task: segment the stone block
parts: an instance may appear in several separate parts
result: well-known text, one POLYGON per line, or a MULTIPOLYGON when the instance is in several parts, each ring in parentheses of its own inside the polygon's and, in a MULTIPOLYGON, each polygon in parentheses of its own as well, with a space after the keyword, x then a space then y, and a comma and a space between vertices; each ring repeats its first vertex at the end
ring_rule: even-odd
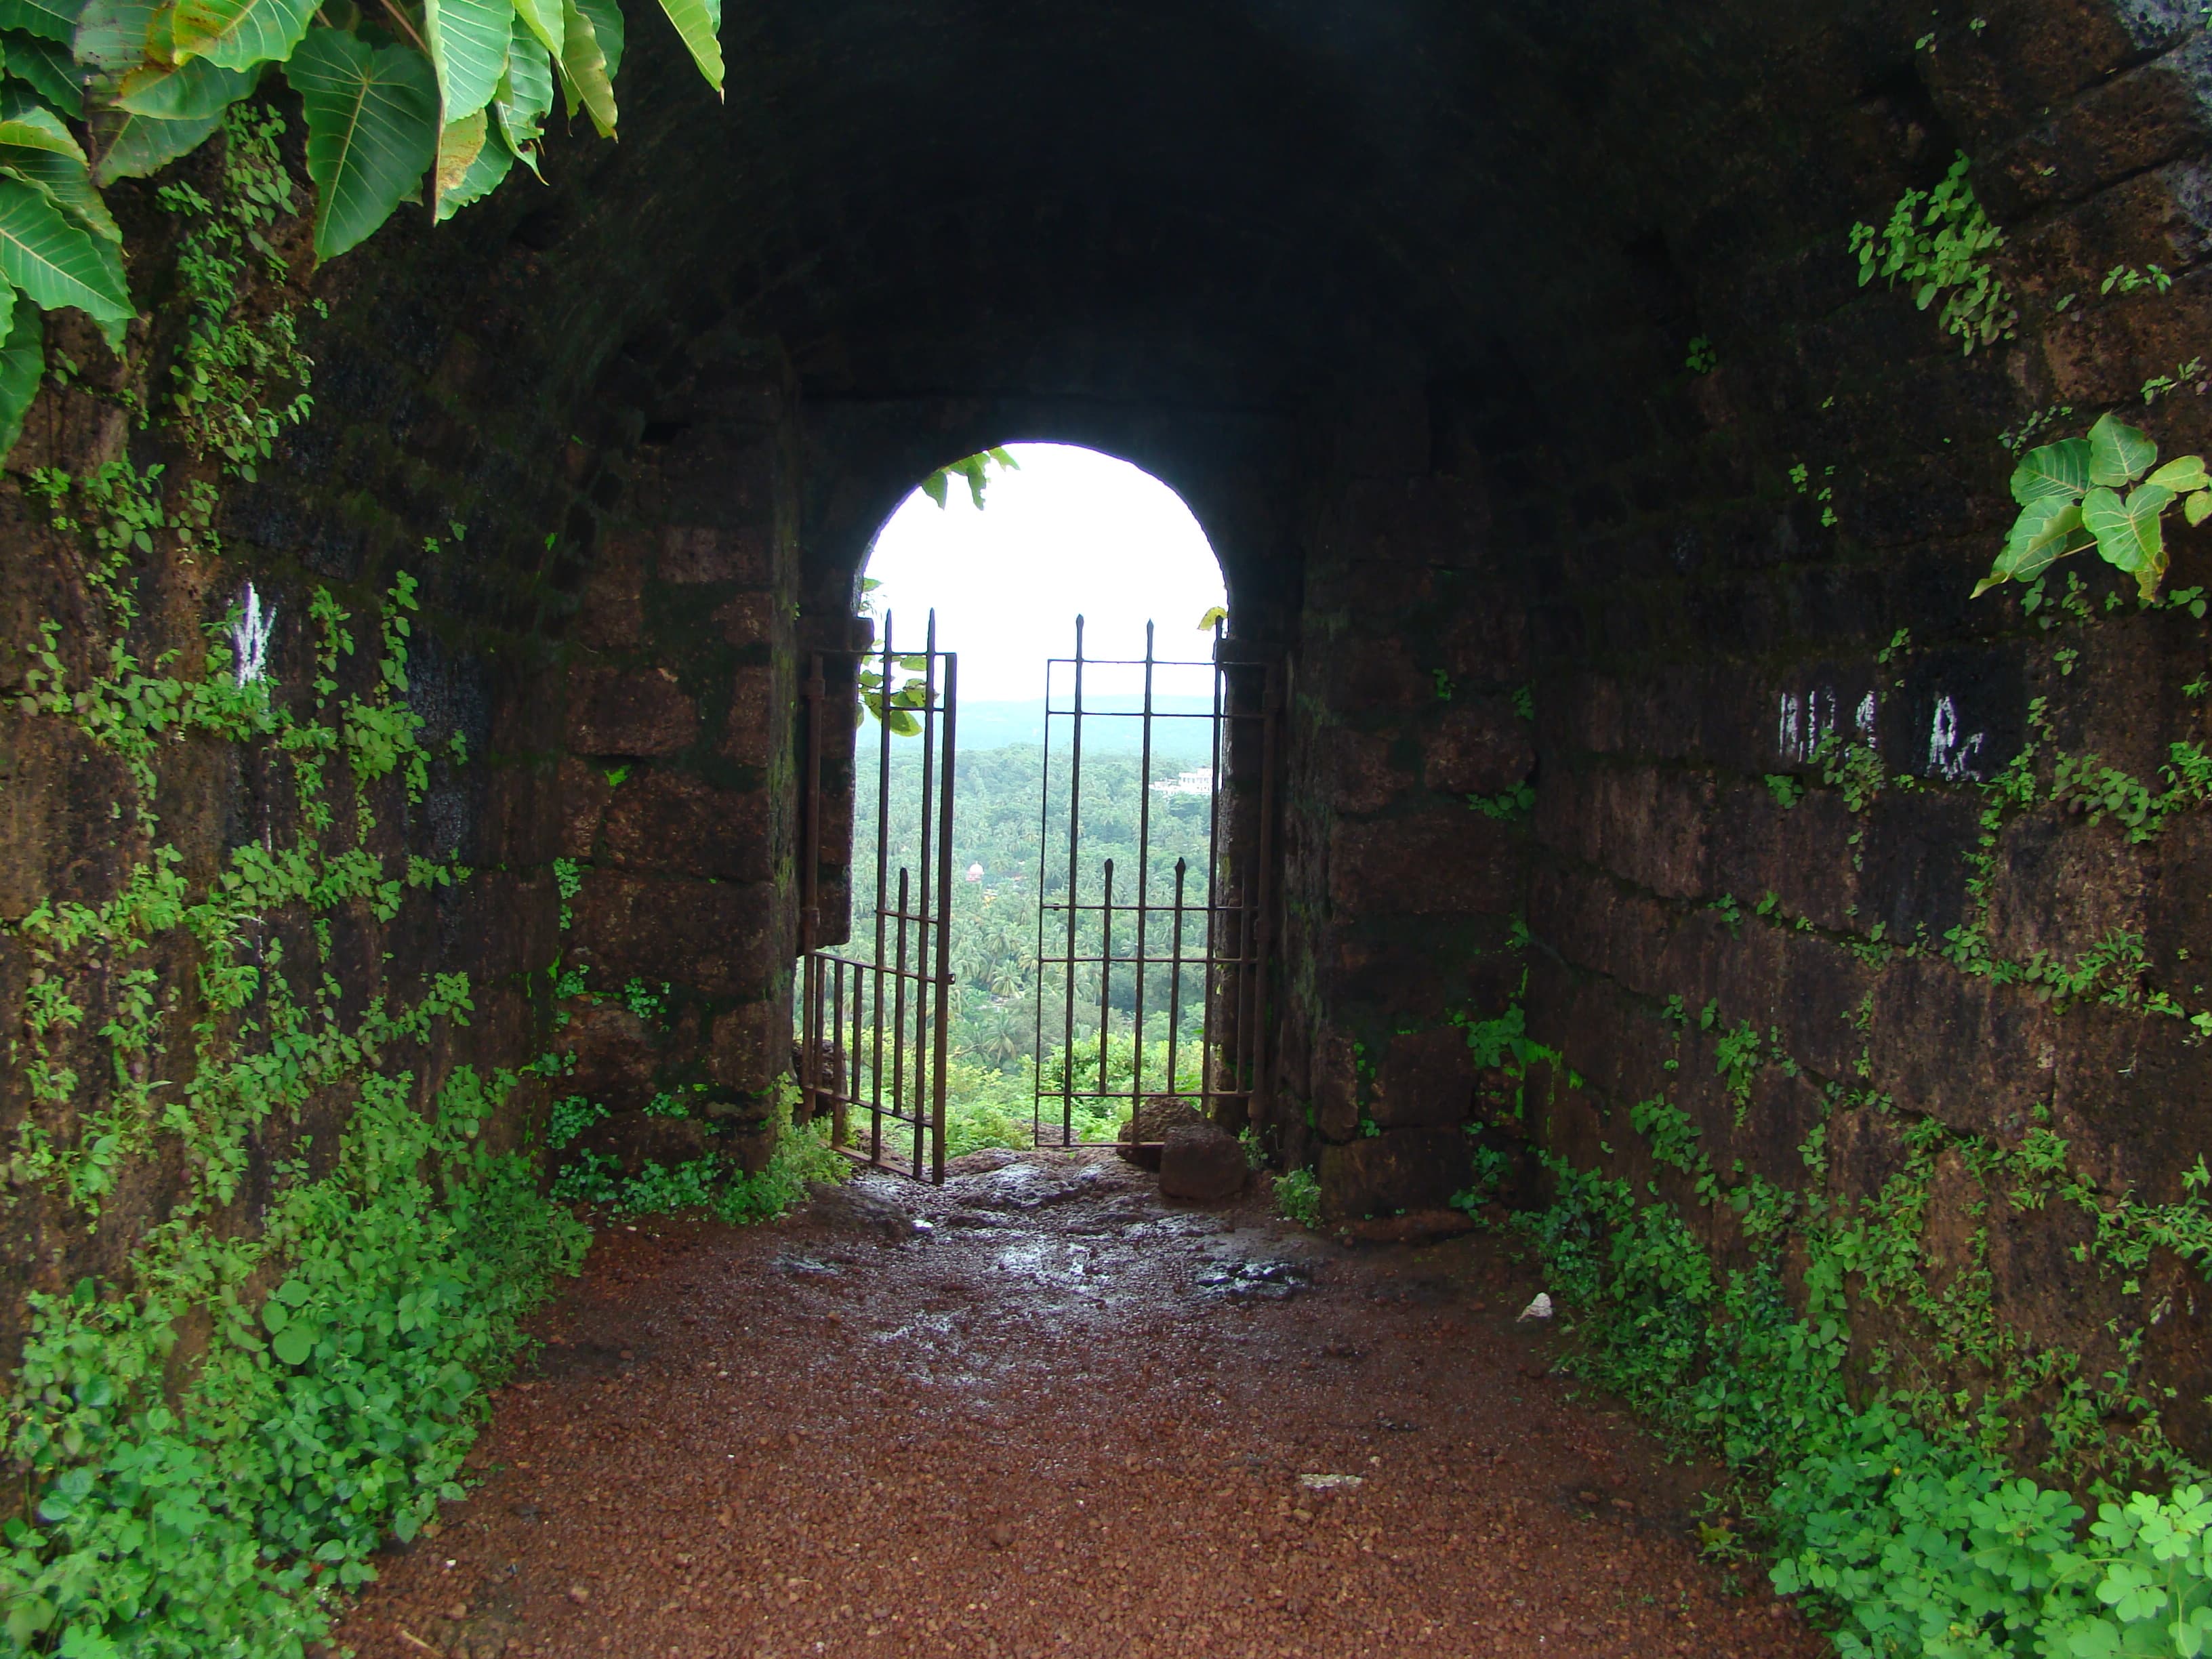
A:
POLYGON ((563 757, 556 771, 558 811, 557 855, 575 860, 589 860, 595 854, 600 828, 614 788, 606 779, 606 769, 573 757, 563 757))
POLYGON ((1332 1027, 1323 1029, 1314 1047, 1311 1061, 1311 1094, 1316 1114, 1316 1127, 1323 1137, 1334 1140, 1348 1139, 1357 1133, 1362 1110, 1357 1050, 1349 1035, 1332 1027))
POLYGON ((673 674, 666 669, 631 670, 606 667, 580 667, 571 672, 568 681, 565 746, 577 755, 615 757, 665 757, 680 752, 696 738, 699 721, 696 704, 681 689, 673 674))
POLYGON ((709 1054, 710 1073, 718 1085, 752 1096, 766 1092, 790 1060, 789 1023, 775 998, 744 1002, 715 1018, 712 1030, 709 1054))
POLYGON ((1455 1127, 1466 1120, 1471 1106, 1474 1077, 1473 1057, 1462 1033, 1448 1026, 1419 1032, 1393 1036, 1384 1054, 1370 1109, 1372 1118, 1386 1128, 1408 1127, 1455 1127))
POLYGON ((1330 805, 1340 812, 1369 813, 1385 808, 1403 796, 1413 785, 1412 775, 1392 762, 1389 738, 1334 726, 1320 739, 1328 757, 1328 771, 1330 805))
POLYGON ((643 532, 614 532, 603 536, 579 596, 579 611, 571 629, 577 641, 594 649, 617 651, 634 649, 644 643, 645 631, 641 596, 648 541, 643 532))
POLYGON ((714 610, 711 618, 725 642, 739 649, 769 645, 773 641, 775 603, 774 594, 762 591, 738 593, 714 610))
POLYGON ((1470 1141, 1462 1131, 1443 1128, 1400 1128, 1322 1148, 1319 1172, 1324 1218, 1329 1220, 1360 1220, 1394 1212, 1444 1207, 1451 1195, 1467 1187, 1471 1166, 1470 1141))
POLYGON ((636 975, 650 981, 673 981, 715 997, 758 996, 787 969, 789 947, 787 898, 770 883, 740 884, 656 878, 619 869, 592 872, 574 904, 576 949, 599 968, 604 983, 636 975))
POLYGON ((714 527, 698 526, 669 526, 661 532, 657 574, 663 582, 678 585, 735 582, 765 587, 772 579, 770 533, 764 526, 714 527))
POLYGON ((1216 1202, 1234 1197, 1243 1190, 1249 1171, 1243 1146, 1236 1137, 1212 1123, 1180 1124, 1167 1130, 1161 1155, 1160 1185, 1164 1196, 1206 1202, 1216 1202))
POLYGON ((604 832, 608 861, 623 866, 741 882, 766 881, 770 875, 769 818, 773 807, 765 790, 722 790, 682 772, 654 770, 633 776, 612 793, 605 811, 604 832))
POLYGON ((1503 823, 1459 807, 1340 827, 1329 856, 1330 896, 1340 909, 1354 913, 1394 912, 1417 915, 1499 913, 1516 908, 1522 888, 1522 844, 1503 823))
POLYGON ((617 1003, 569 1005, 568 1024, 556 1031, 556 1050, 574 1059, 574 1068, 559 1084, 563 1091, 582 1094, 616 1108, 641 1103, 649 1091, 658 1060, 652 1033, 641 1019, 617 1003))
POLYGON ((1447 793, 1495 795, 1526 781, 1535 769, 1535 755, 1530 723, 1521 719, 1509 697, 1461 694, 1449 705, 1423 741, 1423 777, 1429 788, 1447 793))
POLYGON ((742 667, 732 672, 728 713, 720 750, 724 758, 745 766, 767 767, 776 753, 785 726, 778 701, 779 674, 774 667, 742 667))

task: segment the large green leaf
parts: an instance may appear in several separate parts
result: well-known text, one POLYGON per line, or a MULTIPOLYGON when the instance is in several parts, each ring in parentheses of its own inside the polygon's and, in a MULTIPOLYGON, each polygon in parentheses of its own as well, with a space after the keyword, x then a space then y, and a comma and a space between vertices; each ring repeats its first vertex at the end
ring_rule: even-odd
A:
POLYGON ((660 0, 661 8, 677 29, 703 77, 719 95, 723 92, 725 67, 718 37, 720 25, 720 0, 660 0))
POLYGON ((554 96, 554 70, 545 51, 518 17, 506 71, 496 91, 492 106, 508 149, 536 173, 537 169, 536 147, 541 137, 543 121, 552 107, 554 96))
POLYGON ((97 183, 105 185, 123 179, 147 176, 195 149, 214 131, 222 118, 219 113, 191 120, 172 121, 127 114, 114 125, 93 173, 97 183))
POLYGON ((70 222, 45 192, 19 179, 0 176, 0 274, 45 310, 75 306, 99 322, 119 325, 133 316, 118 249, 70 222))
POLYGON ((424 37, 438 77, 444 124, 448 127, 484 109, 490 101, 506 67, 516 15, 509 0, 423 0, 424 37))
POLYGON ((486 141, 489 120, 485 112, 478 111, 447 125, 441 131, 432 179, 434 209, 448 190, 457 185, 480 154, 486 141))
POLYGON ((0 121, 0 171, 42 191, 68 217, 92 234, 119 246, 123 234, 93 184, 83 152, 72 136, 49 111, 35 109, 0 121))
POLYGON ((557 60, 562 51, 564 37, 563 9, 559 0, 513 0, 518 21, 557 60))
POLYGON ((614 137, 617 114, 612 87, 613 69, 598 39, 593 23, 579 9, 578 0, 563 0, 563 47, 560 67, 571 116, 580 106, 588 112, 595 127, 603 137, 614 137))
POLYGON ((2091 544, 2083 526, 2081 504, 2068 496, 2047 495, 2027 503, 2021 511, 1989 574, 1974 588, 1974 597, 2008 580, 2031 581, 2058 558, 2091 544))
POLYGON ((2084 526, 2095 536, 2100 554, 2118 569, 2134 574, 2145 598, 2154 593, 2166 564, 2160 515, 2174 498, 2172 491, 2160 485, 2146 483, 2135 489, 2124 501, 2109 488, 2093 488, 2085 499, 2082 508, 2084 526))
POLYGON ((437 82, 427 57, 406 46, 374 47, 340 30, 319 27, 311 30, 286 65, 286 76, 301 99, 308 128, 307 167, 319 192, 313 230, 318 258, 333 258, 372 234, 416 188, 435 160, 439 135, 437 82))
POLYGON ((149 27, 156 8, 149 0, 86 0, 72 42, 76 58, 94 68, 118 73, 147 60, 149 27))
POLYGON ((125 74, 113 100, 115 106, 131 113, 173 121, 195 120, 219 113, 254 90, 260 76, 259 68, 236 70, 222 67, 210 58, 196 58, 171 67, 149 62, 125 74))
POLYGON ((2012 477, 2011 490, 2015 501, 2023 506, 2045 495, 2066 495, 2078 498, 2089 485, 2090 444, 2087 439, 2075 438, 2033 450, 2021 460, 2012 477))
POLYGON ((0 340, 0 458, 11 450, 19 438, 26 416, 44 378, 42 315, 34 305, 21 302, 10 289, 9 292, 11 314, 4 340, 0 340))
POLYGON ((481 199, 503 181, 515 161, 495 124, 489 124, 484 140, 465 171, 454 182, 440 191, 435 219, 441 223, 463 208, 481 199))
POLYGON ((300 43, 316 9, 318 0, 178 0, 171 25, 173 58, 179 62, 200 57, 227 69, 244 70, 265 62, 287 60, 300 43))
POLYGON ((2178 495, 2203 489, 2212 484, 2212 475, 2209 475, 2202 456, 2192 455, 2177 458, 2159 467, 2145 482, 2172 489, 2178 495))
POLYGON ((2094 485, 2116 489, 2132 483, 2156 461, 2157 446, 2143 433, 2122 422, 2108 412, 2092 427, 2088 439, 2091 452, 2089 482, 2094 485))
POLYGON ((0 28, 16 29, 58 43, 67 44, 73 40, 84 0, 0 0, 0 28))
POLYGON ((0 144, 50 152, 71 158, 81 166, 86 165, 85 153, 75 137, 52 112, 34 106, 16 109, 0 116, 0 144))
POLYGON ((83 113, 82 91, 77 81, 78 69, 68 44, 58 44, 18 32, 0 33, 0 49, 4 49, 7 74, 33 88, 45 100, 70 118, 81 118, 83 113))
MULTIPOLYGON (((591 25, 597 44, 605 60, 606 72, 610 81, 617 74, 623 58, 626 34, 626 19, 617 0, 573 0, 575 6, 591 25)), ((564 33, 568 21, 564 13, 564 33)))

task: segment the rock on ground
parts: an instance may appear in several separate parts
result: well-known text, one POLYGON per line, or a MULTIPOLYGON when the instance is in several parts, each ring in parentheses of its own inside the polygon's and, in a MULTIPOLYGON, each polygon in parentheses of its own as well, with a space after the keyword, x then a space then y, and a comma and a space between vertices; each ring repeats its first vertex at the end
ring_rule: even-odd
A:
POLYGON ((1234 1137, 1212 1123, 1176 1124, 1166 1132, 1159 1170, 1161 1192, 1168 1197, 1212 1202, 1234 1197, 1243 1189, 1249 1172, 1243 1146, 1234 1137))

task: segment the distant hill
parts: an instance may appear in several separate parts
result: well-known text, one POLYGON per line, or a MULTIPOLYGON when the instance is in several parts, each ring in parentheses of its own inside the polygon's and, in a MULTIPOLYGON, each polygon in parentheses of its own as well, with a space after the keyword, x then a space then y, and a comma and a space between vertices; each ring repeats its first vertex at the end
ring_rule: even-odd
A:
MULTIPOLYGON (((957 708, 957 739, 960 750, 971 753, 1010 747, 1042 745, 1045 734, 1045 703, 1042 698, 1015 702, 962 702, 957 708)), ((1141 711, 1141 699, 1119 696, 1095 700, 1086 696, 1084 738, 1085 753, 1139 754, 1141 721, 1135 719, 1095 719, 1094 711, 1135 714, 1141 711)), ((1155 720, 1153 735, 1155 757, 1200 763, 1208 757, 1211 740, 1205 720, 1183 718, 1155 720)), ((1184 696, 1155 697, 1155 714, 1202 715, 1211 713, 1210 698, 1184 696)), ((1069 747, 1073 721, 1063 714, 1055 713, 1051 722, 1054 749, 1059 752, 1069 747)), ((863 745, 873 733, 872 725, 863 728, 863 745)))

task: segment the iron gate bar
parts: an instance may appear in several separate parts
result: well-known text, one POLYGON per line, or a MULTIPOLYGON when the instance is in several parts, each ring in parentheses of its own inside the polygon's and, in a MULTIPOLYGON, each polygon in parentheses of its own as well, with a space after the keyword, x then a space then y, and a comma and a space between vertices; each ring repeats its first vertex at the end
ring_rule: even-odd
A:
POLYGON ((1159 1093, 1195 1096, 1207 1117, 1223 1103, 1242 1100, 1249 1110, 1265 1085, 1267 951, 1273 941, 1273 822, 1282 695, 1279 665, 1273 660, 1228 659, 1218 623, 1211 662, 1164 662, 1156 655, 1156 630, 1148 624, 1145 656, 1139 659, 1092 659, 1084 652, 1085 619, 1077 617, 1075 656, 1048 663, 1043 785, 1041 793, 1035 1133, 1042 1145, 1045 970, 1060 969, 1060 1145, 1100 1144, 1078 1141, 1073 1127, 1074 1103, 1127 1099, 1132 1115, 1146 1097, 1144 984, 1152 955, 1151 921, 1156 909, 1172 916, 1167 1070, 1159 1093), (1210 756, 1206 881, 1200 949, 1195 957, 1185 955, 1189 902, 1188 859, 1177 858, 1173 902, 1156 900, 1148 885, 1154 720, 1206 720, 1210 756), (1134 902, 1115 899, 1114 860, 1103 860, 1101 899, 1087 903, 1081 895, 1083 726, 1085 720, 1139 720, 1139 881, 1134 902), (1073 721, 1067 766, 1068 890, 1057 905, 1043 896, 1053 823, 1051 730, 1060 716, 1073 721), (1249 858, 1227 793, 1224 761, 1250 751, 1230 741, 1237 722, 1260 722, 1257 858, 1249 858), (1075 1011, 1078 970, 1096 966, 1099 977, 1097 1087, 1078 1087, 1075 1011), (1178 1087, 1182 972, 1187 964, 1203 968, 1200 1074, 1195 1091, 1178 1087), (1132 1074, 1127 1092, 1111 1087, 1112 974, 1124 962, 1133 974, 1132 1074), (1144 694, 1137 710, 1089 708, 1085 700, 1085 671, 1101 667, 1142 668, 1144 694), (1212 684, 1209 712, 1194 714, 1158 708, 1157 670, 1206 667, 1212 684), (1054 706, 1051 670, 1064 664, 1073 668, 1073 706, 1054 706), (1115 953, 1115 915, 1134 917, 1134 954, 1115 953), (1263 674, 1261 696, 1231 695, 1231 675, 1263 674), (1064 915, 1064 950, 1048 955, 1048 912, 1064 915), (1082 918, 1097 915, 1097 954, 1084 949, 1082 918), (1222 889, 1224 861, 1234 852, 1237 879, 1232 892, 1222 889))
MULTIPOLYGON (((923 653, 900 655, 890 617, 884 617, 878 694, 884 700, 878 752, 874 947, 872 961, 820 948, 818 908, 801 915, 801 939, 809 948, 803 973, 802 1065, 810 1111, 818 1111, 825 1092, 834 1115, 834 1146, 852 1159, 936 1182, 942 1182, 951 997, 951 846, 956 747, 957 653, 938 651, 932 611, 923 653), (892 720, 913 707, 892 702, 895 672, 918 661, 921 670, 921 857, 918 894, 910 866, 897 867, 897 899, 889 905, 892 720), (911 1152, 894 1148, 892 1163, 885 1164, 885 1118, 912 1129, 911 1152), (869 1113, 869 1136, 865 1153, 848 1146, 850 1112, 856 1107, 869 1113), (825 1091, 820 1080, 825 1035, 838 1064, 825 1091), (887 1015, 890 1052, 888 1101, 884 1066, 887 1015), (910 985, 915 1017, 910 1036, 906 1018, 910 985), (868 1075, 865 1099, 859 1084, 863 1068, 868 1075)), ((807 808, 810 859, 805 896, 818 906, 812 866, 819 860, 821 722, 827 708, 818 656, 807 689, 809 718, 807 808)))

